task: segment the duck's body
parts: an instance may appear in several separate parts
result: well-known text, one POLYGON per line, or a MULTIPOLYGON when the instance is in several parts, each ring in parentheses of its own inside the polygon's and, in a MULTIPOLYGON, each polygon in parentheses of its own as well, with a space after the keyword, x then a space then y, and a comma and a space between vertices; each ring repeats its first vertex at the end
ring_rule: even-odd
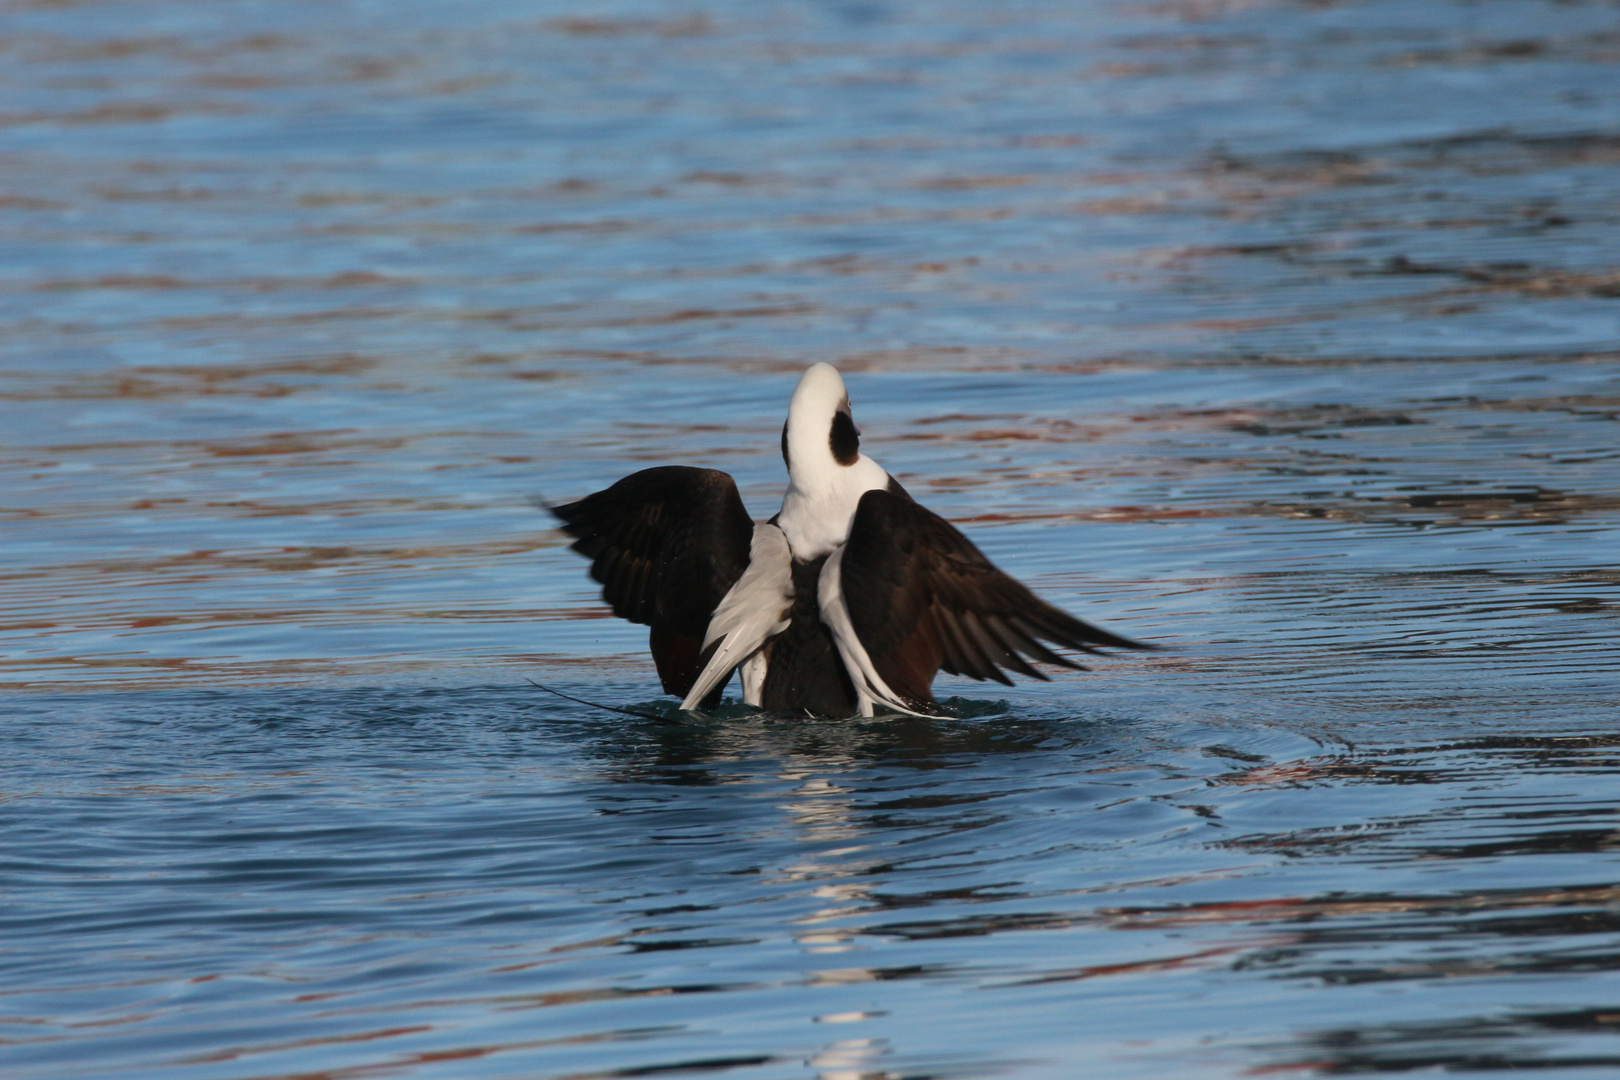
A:
POLYGON ((823 557, 807 561, 793 560, 792 581, 795 593, 788 617, 788 627, 765 644, 763 651, 766 672, 756 704, 770 711, 805 710, 817 715, 842 716, 858 711, 853 685, 841 661, 832 634, 821 620, 816 588, 827 558, 823 557))
POLYGON ((876 707, 912 713, 933 712, 932 681, 939 670, 1011 684, 1002 668, 1045 680, 1024 658, 1079 668, 1041 644, 1042 640, 1088 653, 1097 645, 1144 647, 1080 621, 1042 601, 993 566, 963 534, 915 501, 877 464, 862 454, 842 379, 829 364, 807 370, 794 394, 781 443, 790 479, 780 512, 765 524, 751 522, 730 475, 712 470, 672 466, 644 470, 576 503, 554 507, 617 616, 651 626, 650 645, 665 692, 682 695, 684 708, 712 707, 735 670, 741 671, 745 701, 772 711, 806 711, 819 715, 872 715, 876 707))

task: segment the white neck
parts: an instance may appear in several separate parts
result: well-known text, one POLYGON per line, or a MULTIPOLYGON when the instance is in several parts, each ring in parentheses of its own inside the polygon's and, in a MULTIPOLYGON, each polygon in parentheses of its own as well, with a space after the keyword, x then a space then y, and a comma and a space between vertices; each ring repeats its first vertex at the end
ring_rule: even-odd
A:
POLYGON ((816 364, 806 371, 794 393, 787 420, 786 443, 790 479, 778 521, 796 560, 807 561, 826 555, 845 542, 857 504, 865 491, 888 487, 889 475, 872 460, 860 454, 852 464, 841 464, 834 455, 829 437, 836 412, 848 412, 848 399, 841 377, 830 365, 816 364))
POLYGON ((863 455, 851 466, 841 466, 823 449, 829 466, 837 472, 820 472, 807 484, 796 469, 790 469, 790 482, 784 497, 778 523, 786 536, 795 560, 809 561, 830 553, 847 540, 852 519, 860 499, 866 491, 887 488, 891 477, 877 463, 863 455))

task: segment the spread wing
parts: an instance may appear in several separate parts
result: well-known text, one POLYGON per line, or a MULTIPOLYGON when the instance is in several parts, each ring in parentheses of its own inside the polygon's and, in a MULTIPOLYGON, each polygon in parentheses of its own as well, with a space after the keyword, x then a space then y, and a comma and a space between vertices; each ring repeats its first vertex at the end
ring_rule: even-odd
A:
POLYGON ((748 565, 754 527, 731 476, 720 471, 681 466, 664 466, 633 473, 606 489, 569 504, 548 507, 569 534, 577 538, 571 548, 592 560, 590 575, 603 585, 603 596, 616 616, 651 627, 651 647, 665 693, 684 696, 698 676, 704 636, 713 612, 748 565))
POLYGON ((1053 651, 1044 642, 1087 653, 1099 653, 1097 646, 1144 649, 1148 646, 1094 627, 1037 598, 1030 590, 995 567, 959 530, 900 491, 872 490, 861 497, 841 559, 841 589, 851 624, 877 673, 893 691, 920 704, 933 702, 930 687, 937 670, 1012 684, 1004 669, 1038 679, 1049 678, 1027 662, 1033 660, 1079 669, 1083 666, 1053 651))

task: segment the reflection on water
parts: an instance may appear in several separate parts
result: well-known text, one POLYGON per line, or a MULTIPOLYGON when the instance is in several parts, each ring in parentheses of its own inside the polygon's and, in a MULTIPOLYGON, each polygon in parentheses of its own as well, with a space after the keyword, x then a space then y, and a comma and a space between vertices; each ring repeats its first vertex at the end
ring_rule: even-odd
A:
POLYGON ((1547 2, 783 3, 572 7, 549 0, 251 5, 18 0, 0 13, 0 664, 4 717, 0 1071, 32 1077, 644 1076, 668 1072, 857 1080, 991 1075, 1149 1077, 1539 1069, 1606 1077, 1616 1068, 1616 617, 1620 100, 1611 5, 1547 2), (528 675, 598 701, 664 711, 640 630, 606 618, 581 567, 528 498, 578 496, 650 462, 724 467, 761 514, 781 495, 776 439, 793 379, 815 359, 844 369, 872 454, 1017 576, 1090 619, 1174 647, 1009 692, 946 678, 957 716, 807 725, 749 712, 658 724, 562 704, 521 682, 528 675))
MULTIPOLYGON (((1143 714, 1075 719, 1030 703, 951 720, 879 719, 826 727, 760 717, 670 725, 585 715, 532 691, 285 690, 19 697, 10 711, 20 786, 6 791, 7 873, 22 900, 6 915, 9 1054, 35 1074, 306 1076, 310 1070, 461 1075, 456 1061, 567 1076, 609 1069, 834 1068, 835 1059, 893 1075, 997 1071, 1113 1075, 1392 1070, 1497 1060, 1529 1067, 1606 1063, 1616 1055, 1602 987, 1615 967, 1617 889, 1596 860, 1620 810, 1600 793, 1614 766, 1614 738, 1497 736, 1370 746, 1298 732, 1314 723, 1303 708, 1256 717, 1268 700, 1146 699, 1143 714)), ((1375 720, 1338 719, 1340 731, 1385 734, 1416 717, 1392 710, 1375 720)))

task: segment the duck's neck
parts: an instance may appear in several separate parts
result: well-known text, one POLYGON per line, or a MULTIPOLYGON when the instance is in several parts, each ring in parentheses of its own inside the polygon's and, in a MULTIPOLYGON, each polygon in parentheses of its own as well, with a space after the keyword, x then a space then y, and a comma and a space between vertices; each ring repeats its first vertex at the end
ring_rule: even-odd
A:
POLYGON ((811 469, 793 468, 777 522, 785 534, 796 561, 809 561, 829 554, 847 539, 852 519, 861 497, 866 491, 886 488, 890 481, 888 474, 877 463, 861 454, 852 466, 837 465, 824 445, 819 448, 819 458, 794 455, 800 461, 815 461, 817 467, 811 469))

